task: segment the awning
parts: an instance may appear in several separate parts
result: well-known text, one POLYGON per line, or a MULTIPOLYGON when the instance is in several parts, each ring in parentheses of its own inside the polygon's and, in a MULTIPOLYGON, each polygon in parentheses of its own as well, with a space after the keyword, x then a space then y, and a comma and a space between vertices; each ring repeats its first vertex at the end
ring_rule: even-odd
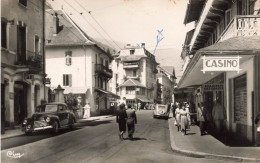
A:
POLYGON ((153 101, 146 99, 148 98, 136 98, 139 100, 143 102, 151 102, 153 101))
POLYGON ((188 65, 181 79, 178 84, 178 88, 183 88, 191 86, 201 85, 212 79, 217 76, 226 71, 205 72, 205 74, 201 71, 203 68, 203 61, 202 57, 205 55, 206 56, 237 56, 241 57, 240 59, 240 63, 242 63, 250 58, 254 55, 260 54, 260 37, 258 36, 251 36, 249 37, 235 37, 213 45, 199 50, 196 53, 188 65))
POLYGON ((103 90, 104 89, 95 88, 95 91, 98 91, 102 93, 106 94, 107 98, 111 98, 120 99, 120 96, 117 95, 109 91, 103 90))

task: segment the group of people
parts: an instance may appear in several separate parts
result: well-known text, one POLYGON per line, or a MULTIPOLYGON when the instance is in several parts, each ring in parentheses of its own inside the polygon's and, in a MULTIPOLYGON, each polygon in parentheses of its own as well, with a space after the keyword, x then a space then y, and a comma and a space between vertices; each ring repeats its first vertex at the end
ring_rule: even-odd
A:
POLYGON ((182 132, 184 136, 185 135, 187 134, 186 132, 188 128, 189 130, 190 126, 190 120, 191 122, 190 118, 189 105, 186 103, 176 103, 175 109, 172 111, 174 111, 173 114, 175 118, 175 125, 177 126, 178 132, 182 132))
POLYGON ((119 128, 119 137, 122 141, 124 139, 123 135, 126 131, 126 127, 127 125, 128 133, 128 138, 131 140, 133 140, 133 136, 135 129, 135 125, 137 122, 136 114, 135 113, 135 109, 133 109, 129 103, 127 107, 126 108, 124 103, 123 103, 119 105, 119 109, 117 110, 116 119, 117 124, 118 122, 119 128))
MULTIPOLYGON (((197 112, 197 120, 199 123, 200 131, 200 135, 202 136, 207 134, 206 130, 207 128, 212 131, 213 129, 213 133, 217 135, 220 134, 224 131, 225 125, 224 123, 226 118, 226 113, 224 107, 221 105, 219 100, 217 100, 211 112, 204 107, 204 102, 198 103, 197 112)), ((186 131, 190 128, 191 120, 190 112, 188 103, 176 103, 173 108, 173 115, 175 118, 175 125, 177 126, 178 132, 183 132, 183 135, 186 135, 186 131)))

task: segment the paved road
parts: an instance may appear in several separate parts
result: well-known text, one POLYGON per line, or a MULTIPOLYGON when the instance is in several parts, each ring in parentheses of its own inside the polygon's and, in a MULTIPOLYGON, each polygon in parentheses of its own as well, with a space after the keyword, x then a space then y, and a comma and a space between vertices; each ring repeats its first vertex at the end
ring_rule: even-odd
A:
POLYGON ((1 151, 2 157, 2 162, 8 163, 9 162, 39 162, 46 163, 44 162, 79 163, 90 163, 109 162, 114 163, 142 162, 163 162, 167 163, 174 162, 178 163, 181 162, 196 162, 200 163, 207 162, 223 162, 221 161, 186 157, 176 154, 171 151, 170 144, 168 124, 168 121, 161 119, 152 119, 152 111, 137 111, 138 123, 136 127, 135 140, 131 141, 127 139, 123 141, 119 140, 118 133, 118 128, 115 122, 115 117, 108 118, 86 124, 86 126, 71 132, 65 132, 57 136, 51 137, 13 148, 4 150, 1 151), (13 159, 6 156, 7 151, 13 151, 16 153, 24 154, 20 159, 13 159))

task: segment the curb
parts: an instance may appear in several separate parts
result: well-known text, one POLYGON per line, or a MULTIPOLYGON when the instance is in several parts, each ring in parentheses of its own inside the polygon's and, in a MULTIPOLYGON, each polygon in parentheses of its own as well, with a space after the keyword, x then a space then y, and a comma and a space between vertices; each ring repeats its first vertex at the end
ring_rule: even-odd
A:
POLYGON ((190 157, 200 158, 215 159, 227 160, 234 161, 241 161, 239 162, 245 161, 260 162, 260 159, 255 158, 241 157, 236 156, 220 155, 207 153, 201 152, 191 151, 182 149, 176 146, 174 139, 173 132, 173 130, 170 124, 170 120, 169 118, 168 123, 170 132, 170 136, 171 148, 173 151, 173 152, 177 153, 190 157))

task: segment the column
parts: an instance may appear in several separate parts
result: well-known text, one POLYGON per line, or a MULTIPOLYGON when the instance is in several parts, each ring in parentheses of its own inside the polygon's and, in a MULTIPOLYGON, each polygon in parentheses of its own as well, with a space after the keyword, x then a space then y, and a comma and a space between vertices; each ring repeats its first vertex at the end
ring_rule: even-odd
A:
POLYGON ((9 83, 9 88, 7 88, 7 94, 6 98, 9 99, 7 103, 5 104, 7 104, 6 113, 6 120, 9 124, 12 129, 14 126, 14 82, 10 80, 9 83), (9 104, 9 108, 8 106, 9 104))

